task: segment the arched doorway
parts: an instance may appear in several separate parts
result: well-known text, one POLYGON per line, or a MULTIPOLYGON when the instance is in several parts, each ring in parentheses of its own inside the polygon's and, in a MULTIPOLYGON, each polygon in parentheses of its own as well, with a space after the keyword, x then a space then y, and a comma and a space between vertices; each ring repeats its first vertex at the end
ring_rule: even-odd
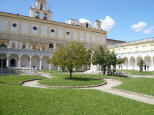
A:
POLYGON ((7 67, 6 60, 7 60, 7 56, 4 54, 0 54, 0 69, 5 68, 7 67))
POLYGON ((144 64, 145 62, 144 66, 144 70, 147 70, 148 71, 151 66, 151 57, 150 56, 146 56, 144 59, 144 64))
POLYGON ((136 58, 132 57, 130 59, 130 65, 132 70, 136 69, 135 68, 135 59, 136 58))
POLYGON ((18 62, 19 58, 17 54, 11 54, 9 57, 9 63, 10 67, 17 67, 18 66, 18 62))
POLYGON ((10 67, 16 67, 16 60, 15 59, 11 59, 10 62, 10 67))

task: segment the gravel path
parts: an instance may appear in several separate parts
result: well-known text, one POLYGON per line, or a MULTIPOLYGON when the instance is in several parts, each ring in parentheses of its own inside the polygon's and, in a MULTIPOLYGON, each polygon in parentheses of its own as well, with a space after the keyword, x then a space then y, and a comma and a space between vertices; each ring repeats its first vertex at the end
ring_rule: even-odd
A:
MULTIPOLYGON (((121 83, 120 81, 111 79, 106 79, 107 84, 102 86, 91 88, 85 88, 88 89, 93 89, 100 90, 100 91, 109 93, 120 96, 131 99, 142 102, 154 105, 154 96, 151 96, 147 95, 134 92, 130 91, 121 90, 113 88, 114 87, 120 85, 121 83)), ((29 87, 44 88, 51 88, 50 86, 42 85, 41 85, 37 82, 40 80, 36 80, 32 81, 26 82, 22 85, 25 86, 29 87)), ((45 77, 52 78, 48 73, 48 75, 44 73, 38 73, 41 75, 45 77)))

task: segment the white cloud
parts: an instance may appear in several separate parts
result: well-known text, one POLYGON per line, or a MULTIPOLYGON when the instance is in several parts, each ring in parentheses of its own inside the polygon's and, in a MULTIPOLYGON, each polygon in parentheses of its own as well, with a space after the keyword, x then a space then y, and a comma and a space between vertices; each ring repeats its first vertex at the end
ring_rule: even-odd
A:
POLYGON ((79 21, 81 23, 90 23, 90 24, 92 23, 88 20, 84 18, 80 18, 79 21))
POLYGON ((138 22, 138 23, 131 26, 131 27, 135 32, 139 32, 143 30, 143 28, 147 26, 147 23, 142 21, 138 22))
POLYGON ((101 25, 103 30, 108 31, 112 29, 115 24, 115 22, 110 16, 106 16, 104 20, 99 20, 102 21, 102 25, 101 25))
POLYGON ((154 29, 154 26, 151 27, 143 31, 143 33, 148 34, 152 33, 154 29))

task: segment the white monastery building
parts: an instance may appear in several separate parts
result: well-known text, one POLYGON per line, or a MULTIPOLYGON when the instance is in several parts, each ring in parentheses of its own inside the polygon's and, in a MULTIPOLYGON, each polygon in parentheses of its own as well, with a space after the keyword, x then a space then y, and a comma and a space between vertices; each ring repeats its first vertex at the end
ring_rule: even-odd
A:
POLYGON ((81 23, 77 20, 70 19, 64 23, 52 21, 52 12, 51 10, 46 8, 47 6, 46 0, 36 0, 36 6, 32 5, 30 8, 30 15, 29 17, 25 16, 22 16, 18 14, 13 14, 2 12, 0 12, 0 68, 13 67, 26 68, 47 69, 51 69, 52 67, 49 63, 49 59, 51 58, 53 50, 59 45, 64 44, 67 42, 72 41, 77 41, 82 43, 87 48, 94 48, 99 46, 100 45, 105 46, 106 42, 106 38, 107 32, 102 30, 101 27, 101 22, 98 20, 96 20, 94 26, 93 26, 87 22, 83 23, 81 23))
POLYGON ((140 59, 143 59, 144 61, 144 65, 143 69, 149 71, 153 71, 154 69, 154 38, 151 38, 147 39, 139 40, 131 42, 127 42, 115 45, 108 47, 110 50, 115 52, 119 58, 125 58, 126 60, 124 64, 123 64, 121 68, 127 70, 139 70, 138 64, 137 64, 140 59))
POLYGON ((52 11, 46 8, 47 6, 46 0, 36 0, 36 6, 33 5, 30 7, 29 16, 22 16, 18 14, 13 14, 2 12, 0 12, 0 68, 7 68, 11 67, 26 68, 47 69, 52 69, 53 67, 49 63, 49 59, 51 58, 53 50, 59 45, 65 44, 66 42, 73 41, 77 41, 83 44, 86 48, 91 49, 97 48, 99 46, 107 46, 110 50, 115 52, 119 58, 126 58, 126 62, 122 65, 122 69, 136 70, 140 69, 138 68, 137 63, 139 59, 143 59, 145 63, 144 66, 144 70, 150 71, 154 71, 154 38, 142 40, 131 42, 119 41, 117 40, 107 39, 107 32, 101 28, 101 21, 97 20, 94 22, 94 26, 87 22, 81 23, 80 24, 79 20, 71 19, 67 20, 66 23, 57 22, 52 20, 52 11))

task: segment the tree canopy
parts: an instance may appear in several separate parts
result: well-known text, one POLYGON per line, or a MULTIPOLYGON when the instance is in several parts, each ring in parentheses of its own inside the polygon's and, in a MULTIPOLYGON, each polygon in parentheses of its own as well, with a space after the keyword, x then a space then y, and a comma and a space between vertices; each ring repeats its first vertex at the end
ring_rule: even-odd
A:
POLYGON ((81 43, 77 42, 69 42, 64 45, 62 45, 56 48, 53 53, 52 56, 51 60, 50 61, 52 65, 53 63, 53 65, 58 67, 58 66, 62 68, 66 68, 70 73, 70 78, 72 78, 73 67, 74 68, 78 68, 83 66, 87 64, 89 60, 88 57, 89 59, 89 51, 86 50, 86 49, 81 43))
POLYGON ((113 66, 113 71, 112 73, 114 73, 116 69, 116 65, 119 64, 121 64, 125 62, 120 60, 120 63, 118 58, 117 60, 117 57, 115 53, 113 52, 109 52, 111 51, 106 48, 100 46, 98 49, 98 50, 95 51, 93 55, 92 62, 92 63, 96 65, 96 64, 100 65, 100 66, 102 70, 104 75, 105 74, 107 69, 107 73, 110 74, 111 74, 111 70, 111 66, 113 66))

